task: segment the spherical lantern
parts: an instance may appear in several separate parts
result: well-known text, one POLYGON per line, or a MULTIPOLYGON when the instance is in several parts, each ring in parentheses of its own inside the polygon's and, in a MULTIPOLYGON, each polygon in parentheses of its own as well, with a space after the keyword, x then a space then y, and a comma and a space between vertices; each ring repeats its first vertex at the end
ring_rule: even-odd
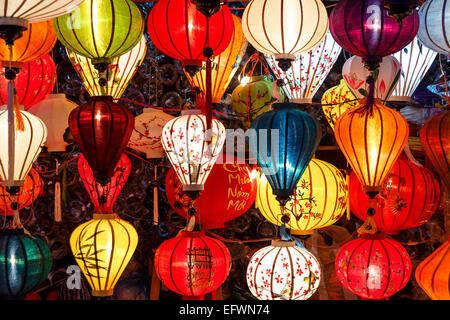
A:
POLYGON ((420 140, 425 151, 425 154, 432 164, 434 168, 438 173, 443 184, 450 192, 450 112, 447 110, 431 118, 425 123, 420 132, 420 140))
POLYGON ((258 300, 306 300, 310 298, 318 288, 321 278, 321 272, 320 265, 315 256, 305 249, 296 246, 294 241, 278 241, 272 240, 271 245, 263 248, 254 253, 248 265, 246 274, 247 282, 250 291, 258 300))
POLYGON ((137 70, 142 63, 147 52, 146 37, 142 36, 138 44, 134 46, 131 50, 118 57, 112 58, 111 65, 107 71, 107 81, 104 87, 98 84, 101 76, 94 66, 91 59, 80 55, 67 49, 68 56, 74 68, 80 76, 84 85, 90 96, 111 96, 114 98, 120 98, 126 89, 128 84, 135 74, 137 70))
POLYGON ((265 55, 266 60, 274 73, 277 79, 282 79, 284 82, 283 90, 291 102, 300 103, 311 103, 314 96, 328 75, 334 64, 337 61, 342 49, 334 40, 329 31, 326 36, 315 48, 301 54, 297 54, 290 68, 284 71, 278 66, 274 55, 265 55))
POLYGON ((180 60, 185 70, 193 75, 199 70, 202 65, 202 61, 206 60, 203 50, 207 47, 212 48, 212 56, 216 56, 223 52, 228 46, 233 35, 233 20, 232 15, 227 5, 222 5, 221 9, 210 17, 206 17, 204 14, 197 10, 196 5, 189 0, 161 0, 154 5, 148 16, 148 32, 152 42, 157 48, 165 54, 175 59, 180 60))
POLYGON ((307 113, 296 109, 297 104, 289 103, 274 103, 272 111, 267 112, 256 118, 252 123, 251 128, 253 131, 249 137, 250 149, 255 154, 263 172, 266 176, 272 188, 273 192, 280 200, 284 202, 288 201, 290 196, 294 194, 296 186, 307 166, 314 154, 321 138, 321 134, 320 125, 316 119, 307 113))
POLYGON ((450 18, 450 4, 445 0, 429 0, 422 4, 419 10, 420 24, 419 30, 417 34, 420 41, 427 47, 435 52, 447 55, 450 53, 450 45, 448 41, 450 34, 449 20, 450 18))
POLYGON ((46 126, 48 132, 47 139, 45 143, 48 152, 64 152, 68 143, 64 141, 63 135, 68 126, 68 119, 70 112, 78 106, 78 105, 66 98, 65 94, 49 94, 40 102, 32 106, 28 111, 42 119, 46 126))
POLYGON ((200 110, 187 110, 182 112, 182 115, 167 122, 163 129, 161 137, 161 142, 167 156, 176 172, 178 177, 183 185, 183 190, 196 192, 204 190, 204 185, 222 149, 225 139, 225 128, 221 122, 216 119, 212 119, 211 129, 207 130, 206 116, 200 114, 200 110))
POLYGON ((336 86, 332 87, 326 91, 322 97, 321 101, 322 105, 322 109, 327 120, 331 128, 334 130, 334 126, 337 119, 346 111, 359 105, 359 103, 356 99, 352 92, 348 87, 344 79, 341 79, 340 84, 336 86))
MULTIPOLYGON (((382 59, 379 67, 376 72, 377 72, 375 83, 374 97, 384 101, 390 97, 402 71, 402 66, 396 58, 392 56, 387 56, 382 59)), ((361 99, 365 98, 367 96, 369 89, 369 85, 366 80, 370 73, 368 69, 364 67, 363 59, 357 56, 353 56, 344 63, 342 70, 342 75, 348 87, 352 92, 356 98, 361 99)))
MULTIPOLYGON (((196 200, 197 211, 195 215, 197 223, 201 225, 203 229, 210 229, 223 228, 225 223, 238 217, 248 211, 255 201, 256 191, 256 178, 252 172, 250 167, 241 159, 236 158, 231 162, 216 163, 213 168, 209 177, 205 184, 205 189, 196 200)), ((183 191, 183 187, 173 168, 170 168, 166 176, 165 188, 168 201, 177 213, 186 219, 188 216, 188 208, 191 200, 183 191)))
POLYGON ((334 132, 336 140, 343 153, 362 185, 364 190, 371 197, 381 190, 382 183, 407 143, 409 132, 408 124, 401 114, 381 104, 379 100, 375 100, 374 104, 370 107, 366 106, 364 101, 358 107, 347 111, 337 119, 334 132))
POLYGON ((415 273, 415 279, 419 285, 432 300, 450 300, 450 288, 449 284, 450 274, 450 236, 445 243, 438 248, 428 257, 417 266, 415 273))
MULTIPOLYGON (((417 227, 425 223, 435 212, 438 207, 440 198, 440 193, 439 182, 428 169, 419 166, 405 159, 399 158, 396 162, 383 182, 381 192, 375 198, 375 204, 372 206, 375 211, 374 218, 378 230, 388 234, 396 234, 401 230, 417 227)), ((349 180, 350 210, 359 218, 364 221, 367 219, 367 208, 371 205, 371 200, 364 192, 361 184, 355 174, 351 172, 349 180)))
POLYGON ((113 296, 114 287, 125 269, 135 250, 138 242, 138 235, 134 227, 128 222, 119 218, 117 214, 113 214, 94 214, 93 219, 86 222, 77 227, 72 233, 70 237, 70 247, 77 263, 87 280, 92 289, 92 296, 113 296))
POLYGON ((158 248, 155 254, 154 265, 157 275, 168 289, 182 295, 184 299, 192 300, 197 299, 201 299, 206 294, 215 290, 222 285, 227 278, 231 267, 231 259, 230 254, 226 246, 220 241, 205 235, 204 232, 197 232, 181 231, 179 235, 163 242, 158 248))
POLYGON ((86 103, 72 110, 69 116, 69 128, 76 143, 85 157, 88 163, 93 170, 95 178, 102 184, 107 183, 109 178, 113 176, 115 167, 128 143, 134 127, 134 116, 127 108, 113 102, 112 96, 94 96, 86 103))
POLYGON ((44 241, 39 238, 25 234, 23 229, 1 229, 0 234, 0 294, 7 296, 21 297, 22 296, 44 281, 47 277, 52 267, 52 255, 48 247, 44 241))
POLYGON ((123 153, 114 169, 114 174, 106 185, 102 185, 96 182, 93 172, 88 163, 83 155, 80 156, 77 164, 80 177, 94 205, 96 213, 105 213, 103 214, 113 213, 113 208, 114 204, 127 181, 131 171, 131 160, 123 153))
POLYGON ((164 125, 169 121, 175 118, 175 117, 164 112, 151 108, 144 108, 143 113, 139 115, 135 118, 135 127, 131 136, 128 146, 129 147, 145 153, 148 159, 159 158, 164 158, 164 150, 161 143, 161 136, 164 125))
POLYGON ((245 8, 242 18, 242 25, 244 34, 248 41, 257 51, 274 56, 279 63, 280 69, 287 71, 296 54, 308 52, 318 45, 324 38, 328 30, 328 15, 324 4, 319 0, 278 0, 274 1, 264 0, 252 0, 245 8))
POLYGON ((375 234, 363 234, 360 238, 345 243, 339 250, 336 256, 335 265, 336 274, 341 284, 352 293, 357 295, 364 299, 371 299, 376 300, 387 299, 392 295, 401 290, 408 282, 410 278, 412 270, 411 261, 406 249, 399 243, 387 237, 382 233, 375 234))
MULTIPOLYGON (((323 228, 336 222, 342 216, 346 209, 348 199, 347 186, 345 178, 337 168, 329 163, 318 159, 311 159, 305 171, 297 184, 295 191, 290 200, 285 207, 290 220, 285 226, 297 234, 302 233, 307 234, 312 233, 314 229, 323 228)), ((259 178, 256 200, 256 206, 267 220, 276 225, 283 225, 281 219, 284 214, 281 210, 280 206, 274 195, 265 175, 264 174, 259 178)))
POLYGON ((363 63, 371 70, 375 70, 378 65, 382 61, 382 57, 392 54, 402 49, 413 40, 419 27, 419 18, 416 10, 409 16, 403 19, 400 23, 389 16, 388 12, 384 9, 382 0, 364 0, 360 1, 346 0, 341 0, 333 9, 330 15, 330 30, 334 38, 342 48, 354 55, 359 56, 363 58, 363 63))

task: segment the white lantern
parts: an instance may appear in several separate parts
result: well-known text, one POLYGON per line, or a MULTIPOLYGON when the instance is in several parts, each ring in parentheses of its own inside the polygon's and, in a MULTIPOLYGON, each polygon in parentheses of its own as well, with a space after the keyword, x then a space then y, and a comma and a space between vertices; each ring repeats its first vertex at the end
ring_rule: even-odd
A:
POLYGON ((321 272, 320 265, 316 257, 304 248, 297 247, 294 241, 277 241, 273 240, 271 245, 258 250, 252 257, 247 268, 247 283, 251 293, 260 300, 306 300, 310 298, 318 288, 321 277, 321 272))
POLYGON ((158 110, 150 108, 144 108, 143 113, 135 117, 135 128, 131 136, 128 146, 129 147, 145 153, 148 159, 157 158, 164 158, 164 150, 161 141, 161 136, 164 125, 169 121, 176 118, 168 114, 158 110))
POLYGON ((283 89, 290 101, 296 103, 311 103, 313 97, 324 81, 340 54, 342 49, 335 41, 330 32, 328 32, 324 40, 317 45, 314 49, 302 54, 296 55, 294 60, 291 66, 288 70, 284 71, 277 65, 276 56, 266 54, 265 57, 270 67, 278 79, 283 79, 285 84, 283 89))
POLYGON ((448 39, 450 38, 450 3, 446 0, 428 0, 420 7, 419 14, 420 20, 419 29, 417 35, 420 41, 426 46, 432 50, 442 54, 448 55, 450 52, 450 43, 448 39))
POLYGON ((71 111, 78 106, 78 105, 66 98, 65 94, 49 94, 40 102, 32 106, 28 111, 42 119, 46 126, 48 132, 47 139, 45 143, 48 152, 64 152, 68 143, 64 141, 63 135, 68 126, 68 118, 71 111))
POLYGON ((242 18, 242 25, 244 34, 246 38, 253 46, 256 50, 266 54, 275 55, 276 60, 280 62, 280 66, 283 70, 287 70, 291 61, 295 59, 295 55, 310 51, 320 43, 324 38, 328 30, 328 15, 324 4, 319 0, 252 0, 245 8, 242 18))
MULTIPOLYGON (((47 130, 43 121, 34 115, 24 110, 22 105, 20 110, 23 121, 24 130, 18 130, 17 125, 15 129, 13 138, 9 141, 9 128, 7 106, 5 105, 0 108, 0 177, 3 186, 12 187, 18 187, 23 186, 27 175, 30 170, 33 163, 37 158, 43 146, 47 136, 47 130)), ((14 120, 17 124, 16 113, 14 109, 14 120)))
MULTIPOLYGON (((391 94, 398 78, 398 75, 401 71, 401 64, 397 59, 391 56, 385 56, 379 66, 378 76, 375 83, 375 97, 383 101, 387 100, 391 94)), ((342 70, 342 75, 347 85, 357 99, 362 99, 366 97, 358 90, 363 89, 367 92, 369 91, 369 85, 365 82, 370 73, 370 71, 365 67, 361 57, 357 56, 353 56, 344 63, 342 70)))
POLYGON ((401 64, 401 74, 392 94, 388 100, 391 101, 404 101, 409 102, 414 92, 422 80, 434 61, 438 53, 424 46, 416 37, 413 41, 404 48, 393 55, 401 64))
POLYGON ((211 128, 207 131, 207 124, 205 115, 200 114, 200 110, 183 110, 181 116, 171 120, 164 126, 161 138, 162 145, 183 186, 184 191, 202 191, 204 188, 204 184, 212 169, 222 149, 225 139, 225 128, 221 122, 212 118, 211 128))

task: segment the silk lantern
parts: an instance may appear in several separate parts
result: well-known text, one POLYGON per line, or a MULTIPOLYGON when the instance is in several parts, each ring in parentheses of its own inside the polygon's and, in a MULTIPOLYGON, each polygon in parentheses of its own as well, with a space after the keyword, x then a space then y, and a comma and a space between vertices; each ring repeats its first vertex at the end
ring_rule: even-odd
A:
POLYGON ((293 195, 297 184, 318 146, 321 136, 320 125, 316 119, 307 113, 296 109, 297 104, 291 103, 273 103, 273 110, 265 113, 256 118, 251 125, 252 132, 250 132, 249 141, 250 150, 254 153, 263 172, 266 176, 272 188, 274 194, 281 203, 286 203, 291 195, 293 195))
POLYGON ((97 182, 89 165, 86 159, 82 154, 79 158, 77 165, 79 174, 85 188, 89 194, 90 198, 94 205, 95 213, 109 214, 113 213, 113 206, 129 177, 131 170, 131 162, 127 155, 123 153, 114 169, 114 174, 108 183, 104 186, 97 182))
POLYGON ((266 60, 274 73, 277 79, 282 79, 284 82, 283 90, 291 102, 298 103, 311 103, 314 96, 328 75, 330 71, 340 55, 342 49, 334 40, 330 32, 327 32, 326 37, 317 46, 306 52, 296 55, 292 63, 291 67, 286 70, 281 69, 276 62, 276 56, 272 55, 265 55, 266 60))
MULTIPOLYGON (((196 221, 204 229, 212 229, 223 228, 226 222, 230 221, 240 216, 249 210, 253 204, 255 200, 257 184, 256 179, 252 173, 250 166, 245 163, 242 159, 234 158, 232 162, 216 163, 213 168, 209 177, 205 184, 205 189, 196 200, 197 211, 195 215, 196 221)), ((188 209, 191 199, 183 191, 183 186, 177 176, 173 168, 170 168, 166 175, 165 188, 168 201, 175 211, 184 218, 189 217, 188 209), (183 205, 182 209, 179 205, 183 205)))
POLYGON ((69 128, 76 143, 88 162, 94 173, 94 177, 102 184, 106 184, 111 176, 113 176, 115 167, 127 145, 134 127, 134 117, 127 107, 114 103, 112 96, 95 96, 90 98, 88 102, 72 110, 69 116, 69 128))
POLYGON ((364 299, 380 300, 388 298, 402 289, 408 283, 412 271, 411 260, 406 250, 401 244, 394 240, 386 237, 384 233, 377 233, 375 234, 364 234, 359 238, 348 242, 341 246, 336 256, 335 263, 335 268, 337 276, 341 284, 348 290, 364 299))
POLYGON ((310 298, 318 288, 321 278, 321 272, 320 265, 316 257, 304 248, 296 246, 294 241, 280 241, 272 240, 271 245, 258 250, 251 258, 247 268, 246 278, 248 287, 253 296, 260 300, 306 300, 310 298))
POLYGON ((415 279, 419 285, 432 300, 450 300, 450 288, 449 284, 450 272, 450 237, 429 256, 418 265, 415 272, 415 279))
POLYGON ((363 62, 368 69, 372 71, 376 69, 381 62, 383 57, 394 53, 402 49, 412 41, 417 33, 419 26, 419 17, 416 9, 410 16, 403 19, 400 23, 389 16, 388 12, 384 9, 382 0, 364 0, 360 1, 346 0, 340 0, 333 9, 330 15, 330 30, 334 38, 342 48, 352 54, 363 58, 363 62))
POLYGON ((70 247, 77 263, 87 280, 92 289, 92 296, 97 296, 101 297, 113 295, 114 287, 128 264, 136 248, 138 241, 138 235, 133 225, 126 221, 119 218, 116 213, 108 214, 94 214, 93 218, 77 227, 72 233, 70 237, 70 247))
POLYGON ((337 222, 346 210, 347 206, 348 196, 346 179, 338 169, 331 164, 321 160, 312 158, 296 186, 295 191, 290 200, 286 205, 286 211, 283 213, 276 198, 272 193, 272 189, 264 173, 259 179, 255 206, 259 209, 263 216, 270 222, 276 225, 281 225, 284 223, 281 218, 286 212, 290 219, 286 223, 286 227, 296 234, 311 234, 314 229, 322 228, 337 222))
POLYGON ((203 232, 181 231, 177 236, 163 242, 156 251, 154 259, 154 266, 157 276, 168 289, 182 295, 184 300, 202 300, 204 295, 215 290, 222 285, 227 278, 231 267, 231 259, 230 254, 226 246, 220 241, 207 236, 203 232))
POLYGON ((252 0, 245 8, 242 18, 242 25, 244 34, 249 43, 259 52, 275 56, 279 66, 282 70, 287 71, 296 55, 310 51, 320 43, 326 35, 328 28, 328 17, 326 9, 323 3, 318 0, 278 0, 274 1, 262 0, 252 0))
POLYGON ((450 32, 449 22, 450 16, 450 4, 445 0, 428 0, 422 4, 419 10, 420 26, 417 35, 419 39, 425 46, 434 51, 441 54, 448 55, 450 52, 450 46, 448 39, 450 32))
MULTIPOLYGON (((373 216, 378 230, 388 234, 396 234, 401 230, 417 227, 425 223, 435 212, 439 205, 440 193, 439 182, 428 169, 419 166, 401 157, 396 162, 383 182, 381 191, 375 198, 375 202, 372 207, 376 211, 373 216)), ((362 187, 355 174, 351 172, 349 180, 350 210, 360 219, 365 221, 367 217, 366 211, 371 203, 371 199, 365 194, 362 187)))
POLYGON ((221 122, 216 119, 212 119, 211 129, 207 129, 206 116, 201 114, 199 110, 184 110, 180 116, 167 122, 163 128, 161 138, 161 142, 167 156, 176 172, 178 177, 183 185, 183 190, 196 192, 204 190, 204 185, 222 149, 225 139, 225 128, 221 122))
POLYGON ((46 243, 39 238, 24 233, 23 227, 22 229, 4 229, 0 230, 0 294, 7 296, 20 298, 26 293, 30 291, 46 279, 52 267, 52 255, 46 243))

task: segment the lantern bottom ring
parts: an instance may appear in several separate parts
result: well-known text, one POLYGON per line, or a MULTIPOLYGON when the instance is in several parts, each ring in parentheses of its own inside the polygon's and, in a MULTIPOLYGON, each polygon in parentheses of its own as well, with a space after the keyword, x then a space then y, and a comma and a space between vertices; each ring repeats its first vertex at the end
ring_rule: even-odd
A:
POLYGON ((183 185, 183 191, 203 191, 204 189, 204 185, 202 184, 190 184, 188 185, 183 185))
POLYGON ((390 96, 388 100, 389 101, 394 101, 405 102, 409 102, 411 101, 411 97, 407 96, 390 96))
POLYGON ((114 290, 112 289, 108 290, 92 290, 92 296, 101 297, 112 296, 114 290))
POLYGON ((118 214, 117 213, 105 214, 98 213, 94 213, 93 215, 93 219, 95 220, 104 219, 114 219, 118 218, 118 214))
POLYGON ((28 28, 28 24, 29 24, 28 20, 20 18, 14 17, 0 17, 0 26, 4 26, 19 27, 18 29, 25 30, 28 28))

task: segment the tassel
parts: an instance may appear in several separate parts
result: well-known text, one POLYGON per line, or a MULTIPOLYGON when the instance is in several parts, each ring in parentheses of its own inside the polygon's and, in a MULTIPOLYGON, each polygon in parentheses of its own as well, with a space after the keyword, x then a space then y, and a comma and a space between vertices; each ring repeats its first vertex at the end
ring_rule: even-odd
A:
POLYGON ((14 182, 15 147, 15 132, 14 109, 14 86, 12 81, 9 81, 7 86, 8 98, 8 171, 7 186, 12 186, 14 182))
POLYGON ((357 232, 359 235, 364 234, 375 234, 378 230, 374 219, 373 216, 367 216, 366 220, 362 226, 357 230, 357 232))
POLYGON ((408 143, 407 142, 404 148, 404 152, 407 157, 409 161, 413 162, 415 164, 420 167, 423 167, 423 165, 416 160, 413 155, 411 151, 408 143))
POLYGON ((61 202, 61 188, 60 183, 59 181, 55 183, 55 191, 54 214, 54 218, 55 222, 62 222, 61 202))
POLYGON ((16 229, 23 228, 23 226, 20 220, 19 211, 14 209, 13 214, 12 228, 16 229))
POLYGON ((14 94, 14 109, 16 124, 16 129, 19 131, 23 131, 25 130, 23 117, 22 116, 19 103, 18 102, 17 95, 14 94))

